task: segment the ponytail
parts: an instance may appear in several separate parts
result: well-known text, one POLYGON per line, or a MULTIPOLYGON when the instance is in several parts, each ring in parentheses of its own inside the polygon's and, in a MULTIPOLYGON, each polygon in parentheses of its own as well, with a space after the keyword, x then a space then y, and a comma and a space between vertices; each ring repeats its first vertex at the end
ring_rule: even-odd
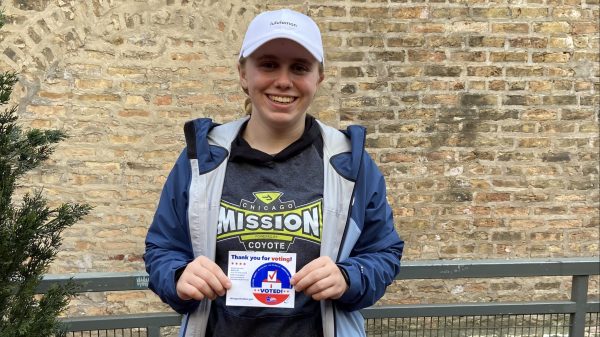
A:
POLYGON ((244 108, 245 112, 247 115, 251 115, 252 111, 252 102, 249 96, 245 100, 244 104, 244 108))

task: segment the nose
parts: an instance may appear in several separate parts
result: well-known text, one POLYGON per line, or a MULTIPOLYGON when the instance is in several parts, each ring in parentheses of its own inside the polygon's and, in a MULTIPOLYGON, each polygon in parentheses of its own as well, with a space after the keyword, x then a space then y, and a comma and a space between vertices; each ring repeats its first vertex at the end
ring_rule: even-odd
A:
POLYGON ((292 87, 293 85, 290 72, 288 70, 282 69, 282 70, 278 72, 275 84, 277 88, 282 89, 288 89, 292 87))

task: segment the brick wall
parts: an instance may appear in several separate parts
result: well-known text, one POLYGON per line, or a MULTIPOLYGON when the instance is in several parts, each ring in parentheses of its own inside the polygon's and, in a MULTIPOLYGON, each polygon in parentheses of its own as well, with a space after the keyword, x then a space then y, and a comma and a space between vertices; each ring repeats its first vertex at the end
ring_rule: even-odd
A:
MULTIPOLYGON (((186 120, 202 116, 225 122, 241 116, 244 96, 239 87, 235 63, 245 28, 255 14, 267 8, 290 7, 312 15, 322 29, 326 51, 326 77, 311 112, 339 129, 356 122, 369 128, 368 149, 387 177, 389 200, 395 211, 397 228, 406 241, 405 259, 514 258, 598 255, 599 199, 598 185, 599 48, 599 0, 551 0, 277 1, 265 1, 111 0, 78 1, 56 0, 6 0, 1 3, 10 20, 0 33, 0 69, 20 72, 20 83, 13 96, 23 123, 31 127, 65 129, 72 137, 61 144, 47 166, 29 176, 25 186, 41 186, 52 201, 88 202, 95 207, 90 216, 67 231, 63 249, 51 272, 70 272, 142 270, 143 240, 166 176, 184 144, 181 127, 186 120)), ((463 299, 527 297, 532 298, 567 297, 569 292, 563 281, 539 280, 430 282, 397 283, 390 291, 385 301, 407 302, 447 300, 449 292, 463 299)), ((143 309, 156 298, 144 292, 80 299, 79 312, 89 302, 118 303, 113 311, 143 309)))

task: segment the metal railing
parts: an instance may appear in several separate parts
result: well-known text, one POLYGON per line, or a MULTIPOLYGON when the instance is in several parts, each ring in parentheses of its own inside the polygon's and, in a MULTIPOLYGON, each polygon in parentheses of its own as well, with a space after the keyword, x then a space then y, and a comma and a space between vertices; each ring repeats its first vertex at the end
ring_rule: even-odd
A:
MULTIPOLYGON (((600 336, 600 301, 588 299, 588 287, 590 275, 600 275, 600 262, 598 257, 531 259, 527 260, 480 260, 412 261, 404 262, 398 280, 525 277, 558 276, 572 276, 570 300, 514 302, 464 303, 440 304, 408 304, 375 306, 361 310, 366 320, 366 328, 369 336, 564 336, 600 336)), ((126 329, 144 330, 143 336, 160 337, 160 328, 179 325, 181 316, 173 312, 161 312, 112 316, 93 316, 65 318, 69 331, 92 331, 126 329)), ((122 273, 97 273, 46 275, 37 291, 44 293, 52 283, 64 283, 72 279, 81 286, 78 292, 92 292, 142 290, 147 289, 148 277, 145 272, 126 272, 122 273)), ((137 336, 130 334, 103 334, 107 336, 137 336)), ((89 336, 104 336, 98 333, 94 335, 89 336)))

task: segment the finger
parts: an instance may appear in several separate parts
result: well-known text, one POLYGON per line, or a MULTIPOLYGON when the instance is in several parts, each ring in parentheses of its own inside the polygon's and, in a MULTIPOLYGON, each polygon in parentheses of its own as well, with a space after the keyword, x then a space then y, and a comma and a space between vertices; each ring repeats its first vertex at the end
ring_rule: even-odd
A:
POLYGON ((231 282, 229 279, 220 267, 214 263, 208 267, 208 269, 222 288, 227 289, 231 288, 231 282))
POLYGON ((333 299, 337 299, 341 297, 346 290, 347 286, 344 279, 341 281, 334 277, 331 277, 316 283, 311 286, 304 291, 305 294, 312 297, 315 300, 333 299))
POLYGON ((315 282, 310 285, 304 289, 304 293, 309 296, 319 293, 333 286, 333 282, 326 278, 327 279, 322 279, 315 282))
POLYGON ((304 291, 308 288, 312 286, 316 283, 323 280, 328 277, 330 273, 327 268, 321 267, 312 271, 301 279, 299 280, 295 287, 297 291, 304 291))
POLYGON ((191 300, 189 299, 201 300, 205 297, 196 287, 191 284, 187 282, 180 282, 182 283, 178 283, 177 290, 178 296, 183 300, 191 300))
POLYGON ((314 260, 307 264, 301 269, 294 274, 291 279, 292 286, 293 285, 294 285, 304 278, 315 268, 314 260))
POLYGON ((338 296, 339 291, 334 288, 328 288, 311 296, 313 300, 317 301, 329 299, 336 299, 340 297, 341 296, 338 296))
POLYGON ((305 265, 305 266, 292 277, 291 281, 292 285, 297 286, 297 282, 298 283, 316 270, 323 267, 327 261, 323 258, 329 258, 327 257, 320 257, 305 265))
POLYGON ((323 296, 331 296, 334 298, 339 298, 346 291, 347 287, 346 281, 338 267, 335 265, 329 265, 316 271, 315 273, 322 273, 319 279, 318 279, 304 290, 305 293, 310 296, 316 295, 322 292, 326 293, 318 296, 321 300, 323 296))
MULTIPOLYGON (((211 272, 216 278, 220 284, 220 286, 228 290, 231 286, 231 282, 220 267, 213 261, 203 256, 197 259, 201 266, 211 272)), ((212 288, 215 289, 217 288, 212 288)))
POLYGON ((203 280, 212 291, 222 297, 225 293, 225 289, 219 280, 216 275, 215 275, 209 270, 205 268, 202 268, 195 273, 194 276, 203 280))
POLYGON ((211 287, 203 278, 197 277, 191 277, 188 281, 188 283, 198 290, 203 296, 211 299, 215 299, 216 298, 216 294, 211 287))
POLYGON ((221 283, 211 270, 222 272, 218 266, 211 260, 203 256, 197 258, 187 265, 184 271, 180 277, 177 283, 176 289, 179 297, 185 300, 192 298, 197 300, 201 300, 207 297, 212 299, 216 298, 216 294, 223 295, 225 291, 221 283))
MULTIPOLYGON (((176 286, 177 295, 183 300, 198 299, 198 293, 197 295, 198 290, 190 282, 191 279, 196 278, 193 274, 193 270, 199 267, 194 266, 193 262, 188 264, 181 275, 177 281, 176 286)), ((201 294, 202 298, 205 296, 201 294)))

